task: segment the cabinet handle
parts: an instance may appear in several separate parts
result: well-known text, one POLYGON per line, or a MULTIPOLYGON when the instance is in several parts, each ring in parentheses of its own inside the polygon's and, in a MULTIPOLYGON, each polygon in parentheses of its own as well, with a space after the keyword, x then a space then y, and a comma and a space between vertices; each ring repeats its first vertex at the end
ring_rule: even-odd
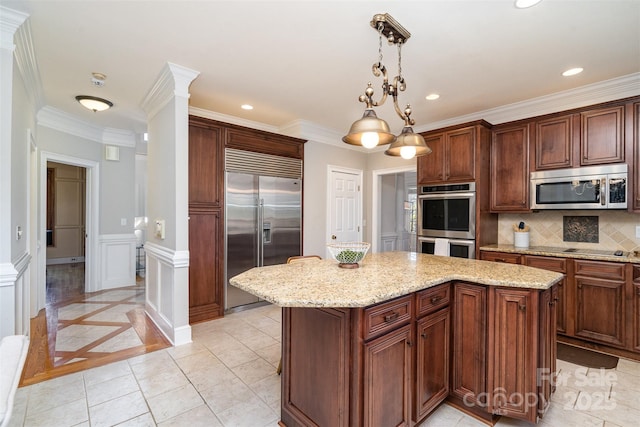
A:
POLYGON ((421 336, 423 339, 427 339, 428 335, 426 333, 422 333, 421 336))
POLYGON ((384 316, 385 323, 386 322, 391 322, 395 320, 399 317, 399 314, 396 312, 391 312, 393 313, 384 316))
POLYGON ((410 348, 412 345, 411 341, 406 341, 407 344, 410 348))
POLYGON ((577 285, 578 290, 579 289, 582 289, 584 287, 582 286, 584 285, 581 284, 577 285))
POLYGON ((506 259, 502 258, 496 258, 495 261, 500 262, 506 262, 506 259))
POLYGON ((558 287, 563 287, 564 283, 563 282, 559 282, 558 285, 558 287))
POLYGON ((438 303, 442 298, 442 296, 435 296, 431 298, 431 303, 434 304, 438 303))
POLYGON ((519 305, 519 307, 518 307, 520 311, 525 311, 526 309, 526 305, 522 304, 523 305, 519 305))

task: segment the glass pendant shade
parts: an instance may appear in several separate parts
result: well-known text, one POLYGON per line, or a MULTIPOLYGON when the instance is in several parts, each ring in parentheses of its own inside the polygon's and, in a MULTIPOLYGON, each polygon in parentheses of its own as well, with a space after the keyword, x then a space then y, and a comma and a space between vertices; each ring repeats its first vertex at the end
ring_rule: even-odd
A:
POLYGON ((426 142, 422 136, 413 132, 413 129, 409 126, 405 126, 401 133, 385 152, 385 154, 392 156, 399 156, 405 159, 410 159, 414 157, 428 154, 433 151, 427 146, 426 142))
POLYGON ((378 145, 384 145, 392 143, 396 137, 390 132, 390 128, 386 121, 378 118, 373 109, 366 109, 362 118, 354 122, 351 127, 348 134, 342 138, 342 141, 352 145, 363 146, 367 148, 373 148, 378 145))

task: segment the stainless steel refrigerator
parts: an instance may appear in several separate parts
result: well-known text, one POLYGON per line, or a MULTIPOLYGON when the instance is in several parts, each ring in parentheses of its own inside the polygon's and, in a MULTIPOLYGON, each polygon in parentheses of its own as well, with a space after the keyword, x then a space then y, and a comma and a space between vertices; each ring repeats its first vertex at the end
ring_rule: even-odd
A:
MULTIPOLYGON (((262 175, 255 172, 269 173, 270 168, 265 163, 269 158, 253 167, 228 167, 226 175, 226 195, 225 199, 226 209, 226 305, 227 309, 259 302, 258 298, 229 284, 229 278, 254 267, 285 263, 290 256, 301 255, 301 204, 302 182, 301 178, 294 178, 262 175), (242 171, 229 172, 229 169, 242 171), (253 169, 245 172, 241 169, 253 169)), ((277 167, 271 173, 283 174, 283 170, 277 167)))

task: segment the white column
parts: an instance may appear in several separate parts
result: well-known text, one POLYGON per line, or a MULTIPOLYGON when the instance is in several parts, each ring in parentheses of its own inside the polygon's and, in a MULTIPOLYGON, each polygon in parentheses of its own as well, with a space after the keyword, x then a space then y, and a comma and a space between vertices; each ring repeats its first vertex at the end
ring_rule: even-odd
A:
POLYGON ((148 116, 148 132, 149 138, 147 164, 147 212, 149 223, 146 235, 146 311, 174 345, 191 342, 191 329, 189 325, 189 297, 188 276, 189 258, 188 219, 188 113, 189 85, 200 73, 168 62, 156 82, 145 98, 142 104, 148 116), (164 237, 156 234, 156 222, 163 224, 164 237))
POLYGON ((21 313, 16 311, 16 282, 19 272, 13 264, 12 243, 13 236, 11 212, 12 200, 12 113, 13 89, 13 54, 15 49, 14 36, 16 32, 26 19, 28 15, 0 6, 0 337, 16 334, 16 315, 21 313))

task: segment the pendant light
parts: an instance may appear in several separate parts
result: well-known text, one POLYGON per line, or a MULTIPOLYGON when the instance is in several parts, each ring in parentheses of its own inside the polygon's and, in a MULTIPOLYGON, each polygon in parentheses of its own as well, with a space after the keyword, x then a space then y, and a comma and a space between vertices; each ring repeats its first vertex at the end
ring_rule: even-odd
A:
POLYGON ((410 116, 412 108, 408 104, 403 112, 398 106, 398 92, 406 90, 406 83, 402 76, 401 59, 401 48, 411 34, 388 14, 376 14, 370 22, 371 26, 379 33, 379 59, 372 69, 375 77, 383 76, 382 97, 378 102, 373 99, 374 90, 370 81, 364 95, 359 96, 359 101, 367 104, 362 118, 352 124, 348 134, 342 138, 344 143, 372 148, 381 145, 392 144, 384 153, 391 156, 401 156, 407 159, 427 154, 431 152, 422 136, 414 133, 412 127, 416 123, 410 116), (373 108, 384 104, 388 96, 392 97, 395 111, 405 124, 401 134, 397 137, 392 134, 386 121, 378 118, 373 108), (398 74, 390 84, 385 64, 383 64, 382 43, 383 35, 390 44, 396 45, 398 49, 398 74))

